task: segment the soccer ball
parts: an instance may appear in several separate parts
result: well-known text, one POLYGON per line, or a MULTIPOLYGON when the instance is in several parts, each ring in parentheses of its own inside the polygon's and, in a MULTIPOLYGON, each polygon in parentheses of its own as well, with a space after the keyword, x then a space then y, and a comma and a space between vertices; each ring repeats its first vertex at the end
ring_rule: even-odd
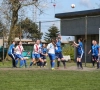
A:
POLYGON ((71 8, 75 8, 75 4, 71 4, 71 8))

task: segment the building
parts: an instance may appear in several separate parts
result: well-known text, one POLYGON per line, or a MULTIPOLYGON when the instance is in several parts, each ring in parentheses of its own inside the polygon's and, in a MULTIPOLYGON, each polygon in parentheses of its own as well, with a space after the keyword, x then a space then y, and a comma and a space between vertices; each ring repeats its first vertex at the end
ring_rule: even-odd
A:
MULTIPOLYGON (((88 52, 91 48, 91 41, 95 39, 95 40, 99 41, 99 36, 100 20, 100 9, 95 9, 93 10, 79 11, 75 12, 61 13, 55 15, 55 17, 60 19, 61 21, 60 20, 61 25, 60 23, 61 27, 61 34, 64 36, 75 36, 75 41, 77 41, 77 39, 81 37, 85 40, 84 44, 85 54, 83 58, 83 61, 87 62, 91 62, 91 55, 88 55, 88 52)), ((75 52, 76 53, 76 49, 75 52)), ((75 55, 76 58, 76 54, 75 55)))

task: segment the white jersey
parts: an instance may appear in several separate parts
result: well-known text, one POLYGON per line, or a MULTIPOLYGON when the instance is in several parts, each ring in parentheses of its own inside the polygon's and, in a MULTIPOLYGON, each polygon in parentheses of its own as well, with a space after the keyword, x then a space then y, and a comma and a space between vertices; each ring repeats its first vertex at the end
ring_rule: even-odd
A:
POLYGON ((16 54, 22 54, 23 50, 24 50, 23 46, 18 45, 16 48, 16 54))
POLYGON ((55 48, 53 44, 51 43, 50 42, 47 46, 48 52, 50 54, 55 54, 55 48))
POLYGON ((38 45, 39 44, 34 44, 33 53, 36 54, 40 54, 41 52, 41 45, 40 44, 38 45))

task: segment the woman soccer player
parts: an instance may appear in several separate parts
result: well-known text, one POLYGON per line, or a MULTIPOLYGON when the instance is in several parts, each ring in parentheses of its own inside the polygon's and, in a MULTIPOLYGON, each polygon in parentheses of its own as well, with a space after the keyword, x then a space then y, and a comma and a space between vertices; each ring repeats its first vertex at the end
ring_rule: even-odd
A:
POLYGON ((42 58, 44 62, 43 67, 46 65, 47 61, 46 62, 46 57, 48 54, 47 53, 47 49, 45 44, 43 44, 43 46, 41 50, 41 60, 42 58))
POLYGON ((16 68, 14 67, 16 67, 15 60, 14 50, 15 48, 15 41, 13 41, 8 50, 8 54, 12 59, 12 67, 16 68))
POLYGON ((82 62, 81 60, 84 52, 83 50, 83 46, 82 39, 81 37, 79 40, 78 38, 78 45, 75 41, 74 44, 74 45, 77 49, 77 66, 79 70, 79 64, 82 70, 83 69, 82 62))
POLYGON ((57 48, 55 51, 56 53, 57 63, 57 67, 59 70, 60 62, 61 60, 64 66, 65 69, 66 67, 66 60, 63 58, 61 45, 61 38, 60 34, 56 40, 56 44, 57 48))
POLYGON ((35 42, 33 51, 32 56, 32 63, 31 61, 30 66, 34 65, 32 64, 35 63, 37 59, 38 59, 40 63, 40 67, 43 66, 43 61, 40 56, 41 50, 40 40, 36 40, 36 42, 35 42))
MULTIPOLYGON (((16 49, 16 59, 20 59, 20 67, 23 67, 25 65, 26 68, 27 66, 26 61, 22 55, 22 53, 24 50, 23 45, 22 47, 22 42, 20 41, 18 46, 17 44, 15 51, 16 49)), ((17 63, 16 64, 17 66, 17 63)))
POLYGON ((91 52, 92 56, 92 64, 94 68, 95 66, 95 40, 92 40, 92 44, 91 49, 88 53, 89 55, 91 52))
POLYGON ((55 68, 55 52, 56 46, 54 38, 53 40, 52 38, 51 43, 48 44, 47 47, 49 57, 51 61, 50 60, 51 65, 51 69, 54 70, 55 68))

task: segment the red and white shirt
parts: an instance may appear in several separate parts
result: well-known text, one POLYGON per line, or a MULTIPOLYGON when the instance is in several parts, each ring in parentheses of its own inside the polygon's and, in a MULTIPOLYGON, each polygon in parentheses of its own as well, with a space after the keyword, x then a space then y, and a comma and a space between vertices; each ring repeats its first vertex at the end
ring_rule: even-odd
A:
POLYGON ((34 44, 33 54, 34 52, 34 54, 38 54, 41 53, 41 45, 40 44, 38 45, 39 44, 34 44))
POLYGON ((18 45, 17 47, 16 45, 16 54, 22 54, 23 50, 24 50, 23 46, 18 45))

